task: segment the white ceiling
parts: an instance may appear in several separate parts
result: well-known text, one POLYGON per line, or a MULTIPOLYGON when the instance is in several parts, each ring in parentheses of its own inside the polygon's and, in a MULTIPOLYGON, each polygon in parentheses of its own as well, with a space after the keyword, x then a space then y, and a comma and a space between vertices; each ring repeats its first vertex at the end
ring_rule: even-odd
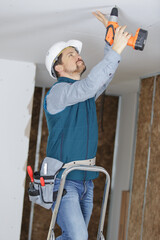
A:
POLYGON ((59 41, 73 39, 77 39, 83 42, 82 56, 87 66, 87 71, 84 77, 88 72, 103 56, 104 39, 105 31, 103 25, 90 12, 100 10, 108 16, 112 8, 116 5, 119 10, 119 25, 123 25, 127 24, 127 30, 134 35, 138 27, 148 30, 148 37, 144 51, 137 51, 128 46, 122 54, 122 60, 108 91, 113 94, 136 91, 138 87, 138 82, 141 77, 148 76, 160 72, 160 0, 137 0, 133 1, 125 0, 82 0, 78 1, 74 0, 15 0, 0 0, 0 58, 22 61, 34 62, 37 66, 36 83, 37 86, 51 86, 54 82, 49 76, 45 68, 44 63, 45 55, 48 49, 54 42, 59 41))

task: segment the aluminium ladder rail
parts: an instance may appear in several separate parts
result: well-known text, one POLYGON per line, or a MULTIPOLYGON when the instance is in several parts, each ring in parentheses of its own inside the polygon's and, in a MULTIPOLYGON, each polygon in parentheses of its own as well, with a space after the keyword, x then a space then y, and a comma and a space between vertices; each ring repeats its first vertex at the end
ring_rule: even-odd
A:
POLYGON ((80 170, 87 171, 100 172, 104 173, 106 176, 105 186, 104 188, 103 199, 101 209, 101 213, 99 223, 97 238, 97 240, 105 240, 104 236, 103 235, 103 230, 105 218, 105 216, 107 204, 109 192, 110 182, 110 177, 108 173, 104 168, 97 166, 92 166, 80 165, 76 164, 74 165, 69 167, 65 169, 61 177, 60 186, 58 192, 57 198, 54 209, 52 215, 51 221, 47 238, 47 240, 55 240, 54 229, 58 212, 59 207, 62 196, 63 191, 65 183, 66 178, 69 173, 74 170, 80 170))

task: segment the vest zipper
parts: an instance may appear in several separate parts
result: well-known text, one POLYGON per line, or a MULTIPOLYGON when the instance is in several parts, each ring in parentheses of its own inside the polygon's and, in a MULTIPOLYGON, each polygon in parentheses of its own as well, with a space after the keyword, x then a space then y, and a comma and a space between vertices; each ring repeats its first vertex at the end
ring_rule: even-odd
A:
POLYGON ((64 133, 62 133, 61 140, 60 153, 60 161, 62 161, 62 152, 63 140, 64 133))
MULTIPOLYGON (((86 108, 87 122, 87 141, 86 154, 85 159, 89 158, 88 157, 88 148, 89 134, 89 122, 88 115, 87 102, 86 104, 86 108)), ((84 177, 84 181, 85 181, 87 173, 85 170, 84 177)))
POLYGON ((89 122, 88 115, 87 104, 86 106, 87 120, 87 142, 86 155, 85 159, 89 158, 88 157, 88 148, 89 134, 89 122))

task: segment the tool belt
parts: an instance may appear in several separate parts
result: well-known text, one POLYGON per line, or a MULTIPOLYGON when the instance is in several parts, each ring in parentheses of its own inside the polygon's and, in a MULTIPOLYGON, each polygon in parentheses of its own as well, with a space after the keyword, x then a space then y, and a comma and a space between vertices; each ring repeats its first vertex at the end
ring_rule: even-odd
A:
POLYGON ((84 160, 80 160, 74 161, 64 164, 62 168, 67 168, 76 164, 81 165, 83 165, 94 166, 96 162, 96 156, 95 158, 84 160))
POLYGON ((28 192, 30 201, 39 205, 47 209, 50 209, 52 206, 54 199, 54 193, 53 191, 56 177, 59 171, 61 170, 64 163, 60 161, 53 158, 47 157, 43 160, 43 161, 40 168, 40 171, 38 171, 34 172, 33 177, 33 182, 30 182, 28 192))
MULTIPOLYGON (((46 157, 43 161, 40 168, 40 171, 38 171, 34 172, 33 176, 33 180, 29 183, 29 187, 28 192, 30 201, 43 207, 47 209, 50 209, 57 196, 57 192, 54 192, 54 186, 56 177, 59 172, 62 168, 67 168, 76 164, 83 165, 88 165, 92 166, 95 165, 96 158, 84 160, 73 161, 65 164, 62 162, 56 159, 48 157, 46 157)), ((66 193, 66 190, 64 189, 63 195, 67 194, 66 193)))

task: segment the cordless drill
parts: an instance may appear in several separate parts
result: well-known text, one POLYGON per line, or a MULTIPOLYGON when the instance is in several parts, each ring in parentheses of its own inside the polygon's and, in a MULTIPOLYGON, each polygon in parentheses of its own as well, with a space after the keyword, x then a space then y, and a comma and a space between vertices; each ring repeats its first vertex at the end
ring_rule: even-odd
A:
MULTIPOLYGON (((112 8, 111 12, 107 26, 106 31, 106 35, 105 39, 107 43, 111 46, 112 45, 114 41, 115 31, 118 26, 118 10, 115 6, 114 8, 112 8)), ((136 32, 135 36, 131 36, 129 40, 128 41, 127 45, 131 46, 132 47, 136 50, 141 50, 141 52, 144 48, 146 40, 148 35, 148 31, 144 30, 140 28, 138 28, 136 32)))

